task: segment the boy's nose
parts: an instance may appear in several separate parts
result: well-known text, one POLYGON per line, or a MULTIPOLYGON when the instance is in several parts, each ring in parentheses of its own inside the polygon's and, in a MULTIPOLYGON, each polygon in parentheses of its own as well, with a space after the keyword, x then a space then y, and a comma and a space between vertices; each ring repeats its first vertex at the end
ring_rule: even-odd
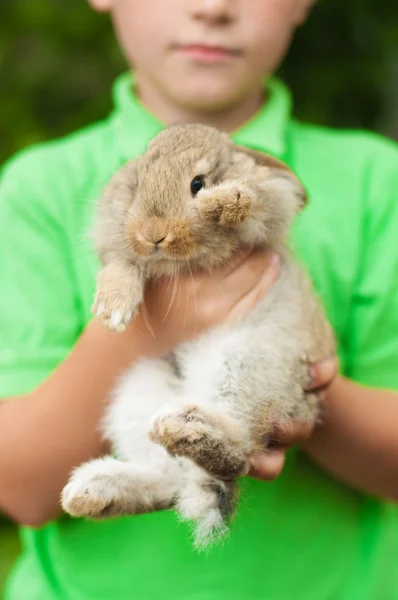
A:
POLYGON ((237 9, 236 4, 237 0, 191 0, 189 7, 191 15, 194 19, 198 20, 207 21, 213 24, 227 24, 233 21, 236 17, 236 11, 237 9))

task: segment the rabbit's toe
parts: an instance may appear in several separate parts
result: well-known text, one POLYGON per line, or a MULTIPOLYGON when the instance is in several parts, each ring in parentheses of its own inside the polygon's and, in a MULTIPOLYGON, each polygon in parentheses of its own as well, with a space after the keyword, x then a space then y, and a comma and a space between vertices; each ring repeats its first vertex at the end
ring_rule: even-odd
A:
POLYGON ((73 517, 85 517, 93 519, 97 519, 124 514, 124 508, 122 503, 118 502, 118 494, 113 485, 111 479, 103 475, 99 475, 88 478, 76 476, 64 487, 62 494, 61 503, 64 510, 73 517))
POLYGON ((102 293, 97 293, 93 304, 92 311, 98 320, 109 329, 113 331, 124 331, 131 320, 132 319, 135 308, 131 300, 122 296, 108 296, 102 293))

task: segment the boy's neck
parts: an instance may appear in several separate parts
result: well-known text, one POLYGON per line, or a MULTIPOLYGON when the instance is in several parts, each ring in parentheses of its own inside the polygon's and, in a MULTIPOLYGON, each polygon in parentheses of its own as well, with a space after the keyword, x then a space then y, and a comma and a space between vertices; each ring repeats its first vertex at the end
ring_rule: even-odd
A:
POLYGON ((222 131, 231 132, 237 130, 242 126, 260 109, 264 102, 264 88, 261 86, 246 97, 238 101, 227 107, 200 110, 176 104, 172 99, 163 94, 153 86, 143 77, 135 75, 136 92, 143 105, 158 119, 164 124, 169 125, 178 122, 198 122, 212 126, 222 131))

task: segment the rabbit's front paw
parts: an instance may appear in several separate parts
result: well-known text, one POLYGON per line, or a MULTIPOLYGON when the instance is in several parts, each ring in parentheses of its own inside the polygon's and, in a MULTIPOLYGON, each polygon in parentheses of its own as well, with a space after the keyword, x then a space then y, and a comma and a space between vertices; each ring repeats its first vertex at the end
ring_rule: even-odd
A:
POLYGON ((199 211, 204 218, 225 226, 235 226, 241 224, 249 216, 251 204, 250 195, 244 190, 235 185, 227 184, 221 184, 212 189, 201 191, 200 198, 199 211))
POLYGON ((92 311, 99 321, 109 329, 115 331, 124 331, 135 313, 139 302, 137 300, 121 291, 117 295, 107 293, 106 290, 101 289, 97 291, 92 308, 92 311))
POLYGON ((111 262, 98 273, 97 282, 97 289, 92 308, 92 312, 99 320, 104 325, 109 329, 115 331, 124 331, 136 312, 138 307, 143 298, 143 285, 137 273, 130 267, 111 262))

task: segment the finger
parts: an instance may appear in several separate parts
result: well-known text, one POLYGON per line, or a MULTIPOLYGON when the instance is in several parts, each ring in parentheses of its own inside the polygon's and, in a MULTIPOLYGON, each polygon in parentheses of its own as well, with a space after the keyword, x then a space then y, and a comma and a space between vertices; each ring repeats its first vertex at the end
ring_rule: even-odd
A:
POLYGON ((226 264, 215 266, 215 270, 220 278, 226 279, 229 275, 233 273, 251 256, 253 252, 253 248, 250 246, 241 246, 236 252, 230 259, 226 264))
POLYGON ((338 362, 336 357, 331 358, 313 365, 309 368, 310 381, 309 385, 305 388, 309 391, 320 391, 328 387, 333 380, 337 373, 338 367, 338 362))
POLYGON ((236 290, 237 285, 240 286, 246 287, 246 293, 251 289, 267 270, 273 266, 274 261, 277 261, 276 254, 268 251, 254 251, 238 262, 234 266, 229 272, 226 272, 223 283, 223 287, 226 289, 236 290))
MULTIPOLYGON (((236 299, 236 294, 240 287, 243 289, 241 296, 245 295, 245 289, 239 280, 245 271, 240 268, 245 264, 252 252, 252 247, 245 246, 240 248, 228 262, 221 265, 215 265, 211 272, 200 268, 179 275, 179 283, 181 287, 187 286, 188 293, 195 296, 195 290, 200 289, 203 284, 209 281, 209 279, 218 281, 220 288, 224 295, 230 296, 236 299), (239 271, 236 279, 234 276, 234 285, 225 285, 226 281, 229 281, 229 276, 239 271)), ((170 281, 167 278, 164 282, 170 281)), ((247 269, 246 271, 246 280, 247 278, 247 269)))
MULTIPOLYGON (((280 264, 278 255, 272 255, 268 267, 261 275, 257 284, 253 287, 249 287, 250 282, 246 279, 245 283, 247 287, 242 289, 242 297, 238 301, 230 312, 228 321, 233 321, 248 314, 266 295, 270 290, 272 286, 278 278, 280 264), (244 291, 249 288, 246 293, 244 291)), ((235 283, 235 291, 237 285, 235 283)))
POLYGON ((275 426, 271 435, 270 447, 282 448, 281 449, 300 444, 307 440, 312 434, 315 424, 315 420, 311 421, 301 422, 291 422, 280 424, 275 426))
POLYGON ((285 461, 285 452, 282 450, 274 450, 267 453, 253 455, 250 462, 251 466, 248 475, 251 477, 264 481, 271 481, 281 474, 285 461))

